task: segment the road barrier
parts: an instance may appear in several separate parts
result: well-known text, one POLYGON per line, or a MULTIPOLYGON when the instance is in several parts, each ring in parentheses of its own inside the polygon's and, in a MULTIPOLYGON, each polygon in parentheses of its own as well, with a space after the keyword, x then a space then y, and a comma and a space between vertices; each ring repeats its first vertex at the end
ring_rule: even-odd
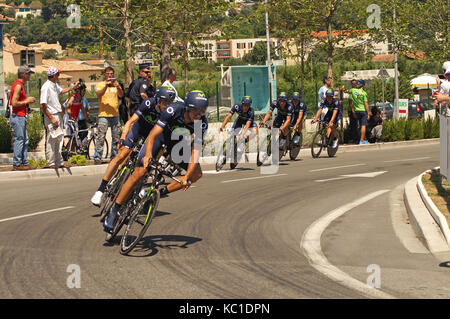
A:
POLYGON ((440 118, 440 175, 446 177, 447 181, 449 181, 450 171, 450 159, 449 161, 450 155, 450 116, 448 116, 448 111, 445 113, 441 111, 440 118))

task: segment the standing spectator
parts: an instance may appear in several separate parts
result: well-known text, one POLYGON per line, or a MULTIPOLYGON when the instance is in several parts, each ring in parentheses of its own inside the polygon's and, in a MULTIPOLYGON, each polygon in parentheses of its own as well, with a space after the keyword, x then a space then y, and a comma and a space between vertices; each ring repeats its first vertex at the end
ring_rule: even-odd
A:
MULTIPOLYGON (((443 67, 447 66, 448 65, 447 69, 443 71, 444 75, 444 79, 440 79, 439 76, 437 77, 438 91, 440 94, 449 95, 450 93, 450 61, 448 61, 444 63, 443 67)), ((443 102, 439 103, 436 101, 434 105, 436 107, 440 108, 440 113, 443 114, 450 114, 449 104, 447 102, 443 102)))
MULTIPOLYGON (((86 98, 85 99, 86 90, 86 86, 83 86, 85 87, 81 89, 81 96, 83 104, 83 108, 84 108, 86 112, 80 112, 78 116, 78 125, 80 130, 83 129, 88 129, 87 124, 89 121, 89 111, 90 107, 88 102, 86 98), (85 114, 87 115, 85 117, 84 113, 85 114)), ((86 130, 85 132, 81 132, 80 131, 79 136, 82 142, 86 136, 87 138, 88 132, 86 130)))
POLYGON ((11 87, 10 103, 12 106, 12 113, 10 117, 10 122, 14 132, 14 145, 13 166, 13 170, 27 170, 31 169, 27 159, 28 143, 28 137, 26 128, 27 122, 27 108, 29 103, 35 103, 35 97, 26 97, 26 93, 24 83, 30 80, 31 74, 36 73, 26 66, 21 66, 18 70, 18 79, 15 80, 11 87))
POLYGON ((119 98, 123 98, 124 94, 118 82, 114 77, 114 69, 108 66, 105 70, 105 80, 96 85, 96 92, 99 101, 98 128, 98 133, 95 146, 94 160, 95 164, 101 164, 101 162, 103 152, 104 142, 108 128, 109 126, 111 129, 111 133, 112 141, 110 158, 113 159, 117 153, 117 148, 121 132, 119 113, 119 98))
POLYGON ((369 120, 368 123, 369 140, 373 141, 374 142, 379 142, 381 141, 382 131, 384 123, 382 118, 381 111, 375 106, 373 106, 371 110, 372 115, 369 120))
POLYGON ((151 72, 148 65, 142 63, 139 67, 139 77, 130 84, 127 94, 130 100, 129 113, 130 118, 139 107, 143 100, 148 99, 146 98, 154 97, 155 93, 155 89, 152 85, 152 79, 151 72))
MULTIPOLYGON (((331 89, 331 84, 332 78, 330 77, 324 77, 323 79, 323 83, 324 85, 320 88, 318 92, 319 100, 317 107, 318 109, 322 106, 321 105, 325 98, 325 94, 330 87, 331 89)), ((322 114, 321 112, 320 119, 322 120, 326 114, 328 110, 328 108, 326 107, 322 109, 322 114)))
POLYGON ((175 92, 176 93, 176 97, 175 101, 184 102, 178 95, 177 91, 174 86, 173 84, 176 79, 176 70, 173 68, 169 68, 167 78, 165 82, 164 82, 162 86, 170 86, 175 92))
MULTIPOLYGON (((88 118, 87 111, 85 107, 84 108, 84 103, 83 98, 86 91, 86 87, 83 83, 76 89, 74 94, 72 94, 67 102, 66 112, 69 119, 73 119, 77 120, 78 130, 87 129, 86 118, 88 118)), ((79 136, 82 141, 86 135, 87 137, 87 131, 85 132, 79 132, 79 136)))
POLYGON ((358 80, 354 79, 351 82, 351 90, 350 88, 347 92, 350 96, 349 100, 348 98, 349 104, 348 116, 349 118, 349 144, 358 144, 358 138, 357 125, 358 127, 356 114, 353 108, 353 102, 351 97, 353 90, 357 88, 357 81, 358 80))
POLYGON ((40 106, 44 115, 44 124, 47 131, 46 146, 46 156, 48 168, 67 168, 63 161, 61 151, 64 133, 63 131, 64 125, 63 117, 65 109, 61 106, 58 95, 67 93, 76 88, 81 84, 78 81, 73 87, 72 85, 63 89, 57 84, 61 71, 51 65, 47 70, 48 79, 41 88, 40 106))
MULTIPOLYGON (((129 117, 127 104, 126 97, 124 96, 121 98, 119 98, 119 113, 120 119, 123 125, 128 121, 129 117)), ((119 84, 123 92, 125 92, 124 86, 122 82, 120 81, 119 80, 119 84)))
POLYGON ((366 129, 368 122, 367 122, 370 118, 368 100, 367 94, 364 89, 365 83, 364 79, 357 81, 357 88, 351 90, 351 97, 352 101, 351 108, 352 113, 356 115, 356 119, 359 123, 361 131, 360 141, 359 144, 368 144, 368 141, 366 139, 366 129))

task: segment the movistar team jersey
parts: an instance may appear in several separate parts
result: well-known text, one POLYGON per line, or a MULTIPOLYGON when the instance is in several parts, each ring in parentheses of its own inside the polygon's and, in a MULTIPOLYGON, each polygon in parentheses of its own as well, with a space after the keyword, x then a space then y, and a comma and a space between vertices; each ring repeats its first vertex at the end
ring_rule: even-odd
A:
POLYGON ((333 98, 332 102, 329 104, 327 99, 325 99, 320 103, 319 107, 322 109, 328 108, 328 110, 327 114, 333 114, 331 113, 335 110, 338 110, 338 116, 341 112, 341 110, 339 104, 339 100, 334 98, 333 98))
POLYGON ((185 133, 191 135, 189 134, 194 134, 194 143, 199 144, 203 144, 204 136, 208 127, 206 116, 202 116, 199 123, 185 123, 184 113, 187 112, 186 105, 182 102, 174 102, 163 112, 162 112, 160 117, 156 124, 157 125, 164 129, 163 130, 164 137, 166 141, 171 141, 171 145, 173 145, 182 139, 182 135, 178 140, 172 141, 172 132, 179 128, 184 130, 186 132, 178 132, 181 134, 185 133), (194 128, 199 124, 199 132, 195 131, 194 128))
POLYGON ((237 113, 238 115, 238 119, 246 122, 249 121, 254 121, 254 111, 250 106, 247 112, 244 112, 243 109, 242 104, 236 104, 231 108, 230 113, 231 114, 237 113))
POLYGON ((137 123, 142 131, 148 131, 147 135, 159 119, 160 113, 158 113, 156 109, 157 103, 155 98, 147 98, 140 104, 139 108, 134 112, 140 117, 137 123))
POLYGON ((292 106, 287 101, 283 110, 277 100, 274 100, 270 106, 270 111, 274 111, 274 109, 277 109, 277 117, 280 117, 284 119, 282 120, 286 120, 287 116, 288 116, 292 117, 294 113, 294 110, 292 106))
POLYGON ((349 92, 351 96, 352 101, 354 110, 357 111, 365 111, 365 102, 368 102, 367 92, 362 89, 352 88, 354 89, 349 90, 349 92))
POLYGON ((297 116, 298 116, 299 112, 303 112, 305 115, 306 111, 307 111, 305 102, 302 100, 300 100, 298 105, 296 106, 294 105, 292 100, 289 100, 288 103, 289 104, 291 105, 293 109, 293 113, 297 116))

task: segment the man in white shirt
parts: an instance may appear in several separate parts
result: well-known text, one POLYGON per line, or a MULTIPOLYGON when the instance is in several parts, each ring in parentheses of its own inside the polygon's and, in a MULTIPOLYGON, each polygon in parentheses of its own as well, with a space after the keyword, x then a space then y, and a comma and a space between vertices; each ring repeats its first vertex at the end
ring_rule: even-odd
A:
POLYGON ((176 79, 176 71, 174 68, 170 68, 168 71, 168 75, 166 80, 163 84, 162 86, 169 86, 175 91, 176 95, 175 101, 174 102, 178 101, 180 102, 184 102, 184 100, 179 97, 177 91, 174 86, 173 83, 176 79))
POLYGON ((46 141, 46 152, 47 166, 54 169, 61 168, 67 168, 63 161, 61 151, 64 134, 63 128, 64 123, 63 117, 65 109, 61 106, 58 95, 67 93, 71 90, 79 86, 78 82, 73 86, 63 89, 57 84, 61 71, 51 65, 46 72, 48 76, 48 79, 41 88, 40 102, 40 106, 44 114, 44 124, 47 132, 46 141))

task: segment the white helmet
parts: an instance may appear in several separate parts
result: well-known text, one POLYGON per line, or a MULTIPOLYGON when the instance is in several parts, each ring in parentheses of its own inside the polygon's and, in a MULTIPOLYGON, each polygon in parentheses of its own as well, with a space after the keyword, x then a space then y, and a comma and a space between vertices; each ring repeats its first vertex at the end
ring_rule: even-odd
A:
POLYGON ((445 69, 446 70, 450 68, 450 61, 447 61, 443 63, 442 68, 444 71, 445 73, 445 69))

